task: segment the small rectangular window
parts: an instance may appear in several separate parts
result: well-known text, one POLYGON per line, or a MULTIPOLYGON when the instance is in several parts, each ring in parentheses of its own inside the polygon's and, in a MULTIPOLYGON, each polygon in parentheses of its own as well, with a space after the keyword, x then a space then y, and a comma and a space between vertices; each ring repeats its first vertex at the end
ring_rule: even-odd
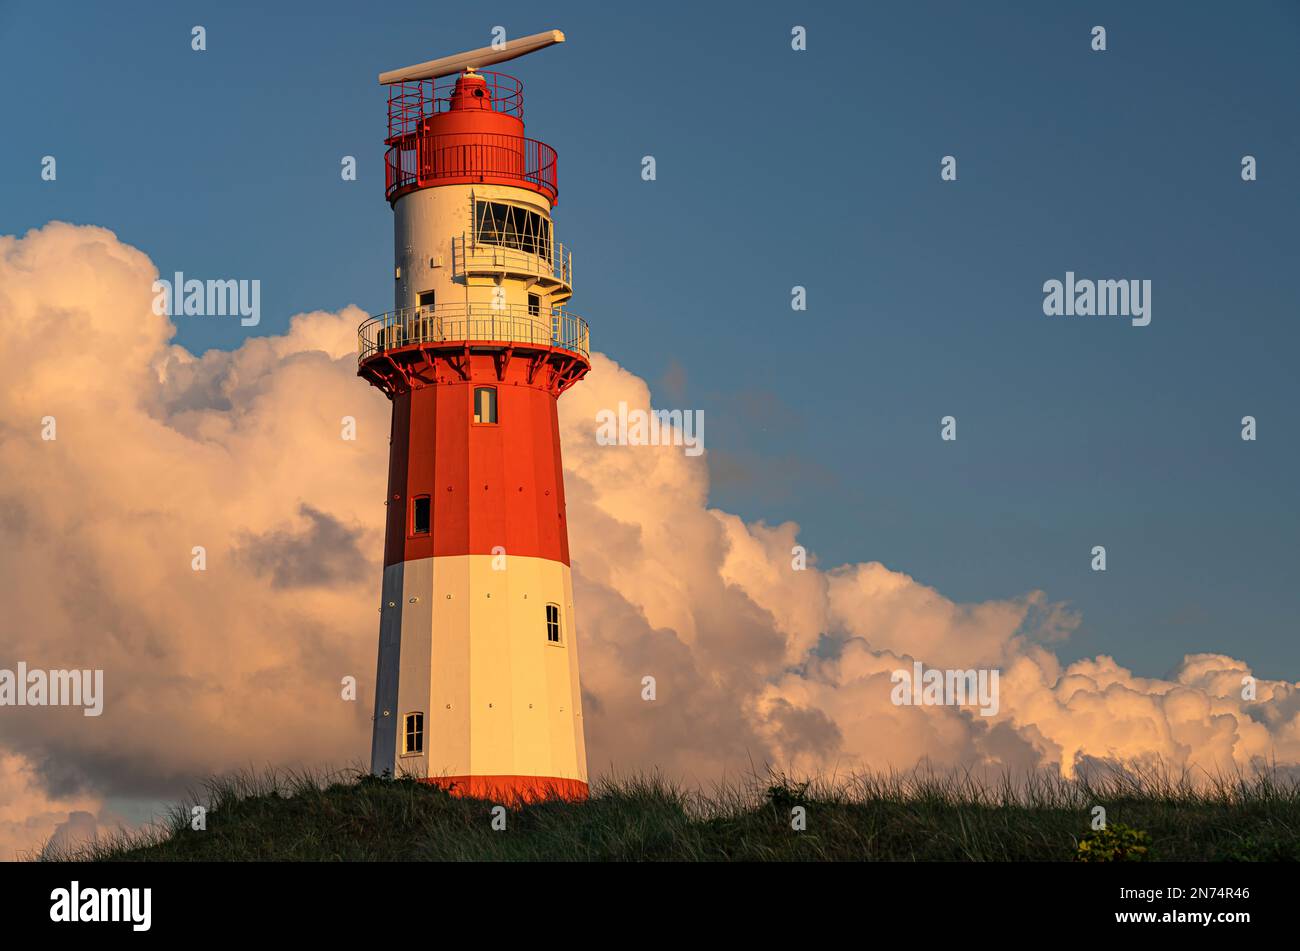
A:
POLYGON ((545 609, 546 615, 546 624, 547 638, 548 642, 559 644, 561 639, 560 632, 560 610, 558 604, 547 604, 545 609))
POLYGON ((430 530, 431 500, 428 496, 414 498, 412 529, 412 534, 428 534, 430 530))
POLYGON ((435 291, 423 291, 418 294, 418 306, 421 308, 431 308, 435 306, 435 291))
POLYGON ((413 712, 405 715, 404 720, 403 747, 403 754, 417 754, 423 752, 423 712, 413 712))
POLYGON ((479 387, 474 389, 474 423, 497 424, 497 390, 492 387, 479 387))
POLYGON ((540 313, 540 296, 535 294, 528 294, 528 312, 530 316, 538 316, 540 313))

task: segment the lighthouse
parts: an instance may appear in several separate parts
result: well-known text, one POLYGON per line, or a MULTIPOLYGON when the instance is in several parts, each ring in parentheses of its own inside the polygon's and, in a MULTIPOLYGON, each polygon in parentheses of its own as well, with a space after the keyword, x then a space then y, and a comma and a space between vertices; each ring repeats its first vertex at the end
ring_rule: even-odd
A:
POLYGON ((385 194, 394 214, 394 310, 365 320, 358 329, 359 375, 388 396, 392 412, 371 769, 376 775, 413 776, 465 795, 496 799, 586 798, 587 778, 575 615, 557 412, 557 399, 589 371, 588 325, 564 307, 573 292, 572 253, 558 241, 551 216, 558 197, 557 152, 524 134, 523 87, 517 79, 484 68, 564 41, 563 33, 551 31, 379 75, 389 94, 385 194))

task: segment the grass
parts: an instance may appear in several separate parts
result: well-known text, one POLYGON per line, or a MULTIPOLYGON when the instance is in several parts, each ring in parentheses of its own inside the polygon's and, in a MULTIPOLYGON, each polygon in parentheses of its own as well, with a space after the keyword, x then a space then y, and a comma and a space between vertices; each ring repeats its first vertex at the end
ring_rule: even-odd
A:
POLYGON ((492 828, 494 802, 455 797, 427 784, 348 773, 247 772, 208 781, 203 794, 147 829, 110 836, 74 852, 43 851, 41 860, 120 861, 465 861, 567 860, 572 861, 1072 861, 1081 860, 1268 861, 1300 859, 1300 785, 1271 771, 1245 776, 1207 778, 1159 770, 1112 769, 1094 777, 1069 780, 1041 775, 981 783, 969 774, 922 771, 856 776, 837 782, 797 781, 776 773, 704 792, 686 790, 655 775, 598 780, 587 802, 548 801, 507 807, 503 832, 492 828), (206 831, 191 829, 191 805, 206 803, 206 831), (1108 830, 1092 831, 1093 808, 1105 808, 1108 830), (806 813, 806 830, 796 832, 791 825, 799 807, 806 813))

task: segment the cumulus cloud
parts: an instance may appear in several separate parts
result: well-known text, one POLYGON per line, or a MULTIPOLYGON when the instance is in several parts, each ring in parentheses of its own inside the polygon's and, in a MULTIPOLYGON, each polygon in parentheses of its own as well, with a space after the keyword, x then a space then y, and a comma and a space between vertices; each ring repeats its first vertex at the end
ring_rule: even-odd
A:
POLYGON ((11 753, 0 753, 0 845, 3 849, 0 859, 34 856, 48 843, 55 847, 73 849, 96 838, 100 827, 100 805, 98 797, 86 793, 60 794, 51 792, 46 781, 25 757, 11 753))
MULTIPOLYGON (((366 760, 377 627, 389 419, 387 400, 355 376, 356 309, 298 315, 284 335, 250 338, 240 349, 195 355, 173 344, 174 326, 151 310, 154 264, 105 229, 54 223, 21 237, 0 237, 0 441, 0 594, 7 611, 0 633, 0 666, 104 668, 105 713, 94 719, 66 709, 0 707, 0 855, 53 835, 86 835, 108 796, 168 799, 204 775, 250 764, 333 765, 366 760), (352 675, 362 688, 357 703, 343 700, 341 680, 352 675), (54 417, 58 439, 41 439, 44 417, 54 417), (348 415, 356 420, 356 440, 340 438, 348 415), (196 546, 205 551, 206 571, 191 570, 196 546)), ((1189 655, 1164 679, 1140 678, 1105 656, 1062 666, 1051 649, 1079 623, 1070 611, 1036 590, 1011 599, 961 604, 877 561, 792 570, 798 525, 753 523, 709 506, 709 461, 672 447, 599 447, 593 421, 600 408, 650 406, 647 383, 598 353, 590 376, 560 401, 591 772, 656 768, 680 779, 705 783, 765 762, 816 772, 938 764, 1074 770, 1086 760, 1157 758, 1216 769, 1268 759, 1300 763, 1300 692, 1292 682, 1258 680, 1253 700, 1241 698, 1246 664, 1223 655, 1189 655), (918 660, 931 667, 996 668, 1001 672, 999 712, 984 718, 970 708, 894 706, 890 674, 918 660), (640 699, 645 676, 656 678, 656 701, 640 699)))

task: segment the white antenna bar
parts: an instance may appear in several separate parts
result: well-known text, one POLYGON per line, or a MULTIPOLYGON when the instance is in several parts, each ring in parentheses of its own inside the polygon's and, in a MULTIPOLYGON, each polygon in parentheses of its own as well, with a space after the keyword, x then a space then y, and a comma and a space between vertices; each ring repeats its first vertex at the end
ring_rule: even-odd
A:
POLYGON ((556 29, 509 41, 499 47, 490 46, 382 73, 378 77, 379 83, 386 85, 406 81, 437 78, 462 72, 467 69, 483 67, 507 61, 565 41, 564 33, 556 29))

